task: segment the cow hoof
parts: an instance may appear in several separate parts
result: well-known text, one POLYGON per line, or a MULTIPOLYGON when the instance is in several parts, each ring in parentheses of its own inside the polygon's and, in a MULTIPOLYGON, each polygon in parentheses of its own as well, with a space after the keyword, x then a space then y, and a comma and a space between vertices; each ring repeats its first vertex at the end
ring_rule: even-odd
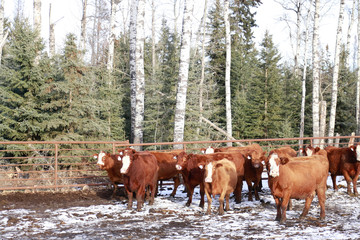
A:
POLYGON ((186 203, 185 206, 189 207, 190 205, 190 203, 186 203))

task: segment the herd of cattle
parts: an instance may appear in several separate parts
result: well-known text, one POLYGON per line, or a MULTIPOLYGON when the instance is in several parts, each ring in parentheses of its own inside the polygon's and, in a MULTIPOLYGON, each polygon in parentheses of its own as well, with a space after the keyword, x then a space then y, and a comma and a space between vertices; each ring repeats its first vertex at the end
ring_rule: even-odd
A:
POLYGON ((282 223, 286 222, 286 209, 291 206, 291 199, 305 199, 305 206, 299 218, 306 217, 315 193, 318 197, 320 208, 320 219, 325 219, 326 182, 330 171, 334 189, 337 191, 336 176, 343 175, 347 183, 347 193, 351 196, 351 182, 353 186, 353 194, 358 195, 356 185, 360 171, 360 144, 342 148, 330 146, 323 149, 308 146, 298 152, 290 147, 283 147, 271 150, 268 154, 257 144, 253 144, 243 147, 230 147, 201 149, 201 154, 188 153, 182 150, 174 150, 169 152, 139 151, 129 148, 118 150, 118 154, 113 154, 102 152, 94 155, 100 168, 107 171, 110 180, 114 187, 113 198, 117 189, 117 184, 123 183, 128 195, 128 209, 132 209, 132 203, 133 193, 136 193, 137 205, 137 210, 140 211, 145 198, 149 199, 149 204, 153 204, 157 189, 158 180, 174 179, 174 189, 170 196, 175 196, 181 175, 188 194, 187 206, 191 205, 194 188, 199 185, 201 198, 199 207, 204 207, 204 194, 206 194, 208 202, 207 215, 211 212, 212 197, 219 194, 219 214, 224 214, 224 198, 226 201, 225 210, 229 210, 229 194, 234 193, 236 203, 240 203, 243 181, 247 183, 249 191, 248 200, 253 201, 252 191, 256 200, 260 200, 258 192, 261 187, 261 178, 265 165, 268 175, 268 184, 276 204, 277 211, 276 220, 282 223))

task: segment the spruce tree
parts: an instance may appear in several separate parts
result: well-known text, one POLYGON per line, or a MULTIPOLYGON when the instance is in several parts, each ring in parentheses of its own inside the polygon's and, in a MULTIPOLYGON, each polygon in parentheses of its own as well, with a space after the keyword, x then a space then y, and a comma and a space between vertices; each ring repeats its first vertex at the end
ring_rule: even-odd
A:
POLYGON ((39 140, 43 140, 42 138, 44 127, 42 123, 44 119, 40 108, 41 104, 38 97, 39 91, 44 82, 46 71, 43 67, 47 65, 42 60, 37 64, 35 64, 35 59, 38 53, 38 50, 42 51, 44 46, 36 31, 32 30, 31 26, 26 19, 16 18, 11 28, 7 43, 5 47, 3 62, 0 73, 0 109, 0 126, 1 134, 0 139, 5 140, 19 140, 24 141, 39 140))

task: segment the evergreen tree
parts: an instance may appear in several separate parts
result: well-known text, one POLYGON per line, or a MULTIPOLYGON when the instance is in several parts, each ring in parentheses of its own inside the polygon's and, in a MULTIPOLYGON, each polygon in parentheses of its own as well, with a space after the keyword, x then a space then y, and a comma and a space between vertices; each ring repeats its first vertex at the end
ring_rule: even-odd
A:
POLYGON ((42 136, 44 129, 42 123, 44 119, 40 109, 41 105, 38 98, 39 90, 44 83, 44 80, 47 73, 44 61, 40 61, 39 64, 35 64, 35 59, 38 53, 38 50, 42 51, 44 46, 36 31, 32 30, 27 20, 18 18, 14 22, 8 38, 8 43, 5 47, 5 55, 1 66, 0 77, 0 109, 0 126, 1 134, 0 139, 5 140, 20 140, 24 141, 33 140, 43 140, 42 136))
POLYGON ((261 48, 259 56, 259 71, 255 78, 254 77, 248 90, 248 118, 247 120, 248 128, 246 129, 248 138, 265 138, 278 136, 281 132, 284 121, 282 117, 282 107, 283 103, 282 99, 283 89, 283 85, 282 78, 279 67, 280 56, 273 43, 271 36, 267 31, 261 44, 261 48))

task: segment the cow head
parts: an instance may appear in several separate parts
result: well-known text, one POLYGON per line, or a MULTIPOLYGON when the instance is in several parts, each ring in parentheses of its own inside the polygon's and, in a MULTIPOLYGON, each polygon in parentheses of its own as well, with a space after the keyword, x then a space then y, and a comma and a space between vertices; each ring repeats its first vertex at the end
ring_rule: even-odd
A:
POLYGON ((209 147, 205 149, 206 148, 202 148, 201 151, 202 153, 207 154, 211 154, 215 152, 213 147, 209 146, 209 147))
POLYGON ((263 167, 262 162, 265 161, 265 153, 267 152, 263 152, 253 151, 253 152, 245 154, 244 157, 249 161, 251 161, 251 165, 256 169, 261 167, 262 165, 263 167))
POLYGON ((106 153, 104 151, 100 151, 100 153, 99 154, 95 154, 93 155, 94 159, 97 159, 97 163, 96 164, 102 169, 104 169, 106 161, 105 160, 106 153))
POLYGON ((205 182, 207 183, 211 183, 212 181, 213 168, 213 164, 214 163, 210 162, 209 163, 205 165, 205 182))
POLYGON ((350 147, 353 152, 354 150, 354 152, 356 156, 356 160, 359 161, 360 161, 360 144, 356 144, 358 145, 354 145, 350 147))
POLYGON ((186 165, 187 161, 187 158, 188 156, 184 151, 180 153, 176 156, 174 156, 174 160, 175 159, 177 160, 176 167, 176 168, 178 171, 183 170, 186 165))
POLYGON ((275 153, 274 153, 269 156, 267 166, 269 176, 274 177, 278 177, 280 172, 279 170, 280 168, 280 160, 277 154, 275 153))
POLYGON ((137 152, 135 150, 130 148, 125 148, 127 149, 120 150, 119 153, 122 163, 122 168, 120 169, 120 173, 122 174, 126 174, 128 171, 133 159, 133 155, 137 152))

